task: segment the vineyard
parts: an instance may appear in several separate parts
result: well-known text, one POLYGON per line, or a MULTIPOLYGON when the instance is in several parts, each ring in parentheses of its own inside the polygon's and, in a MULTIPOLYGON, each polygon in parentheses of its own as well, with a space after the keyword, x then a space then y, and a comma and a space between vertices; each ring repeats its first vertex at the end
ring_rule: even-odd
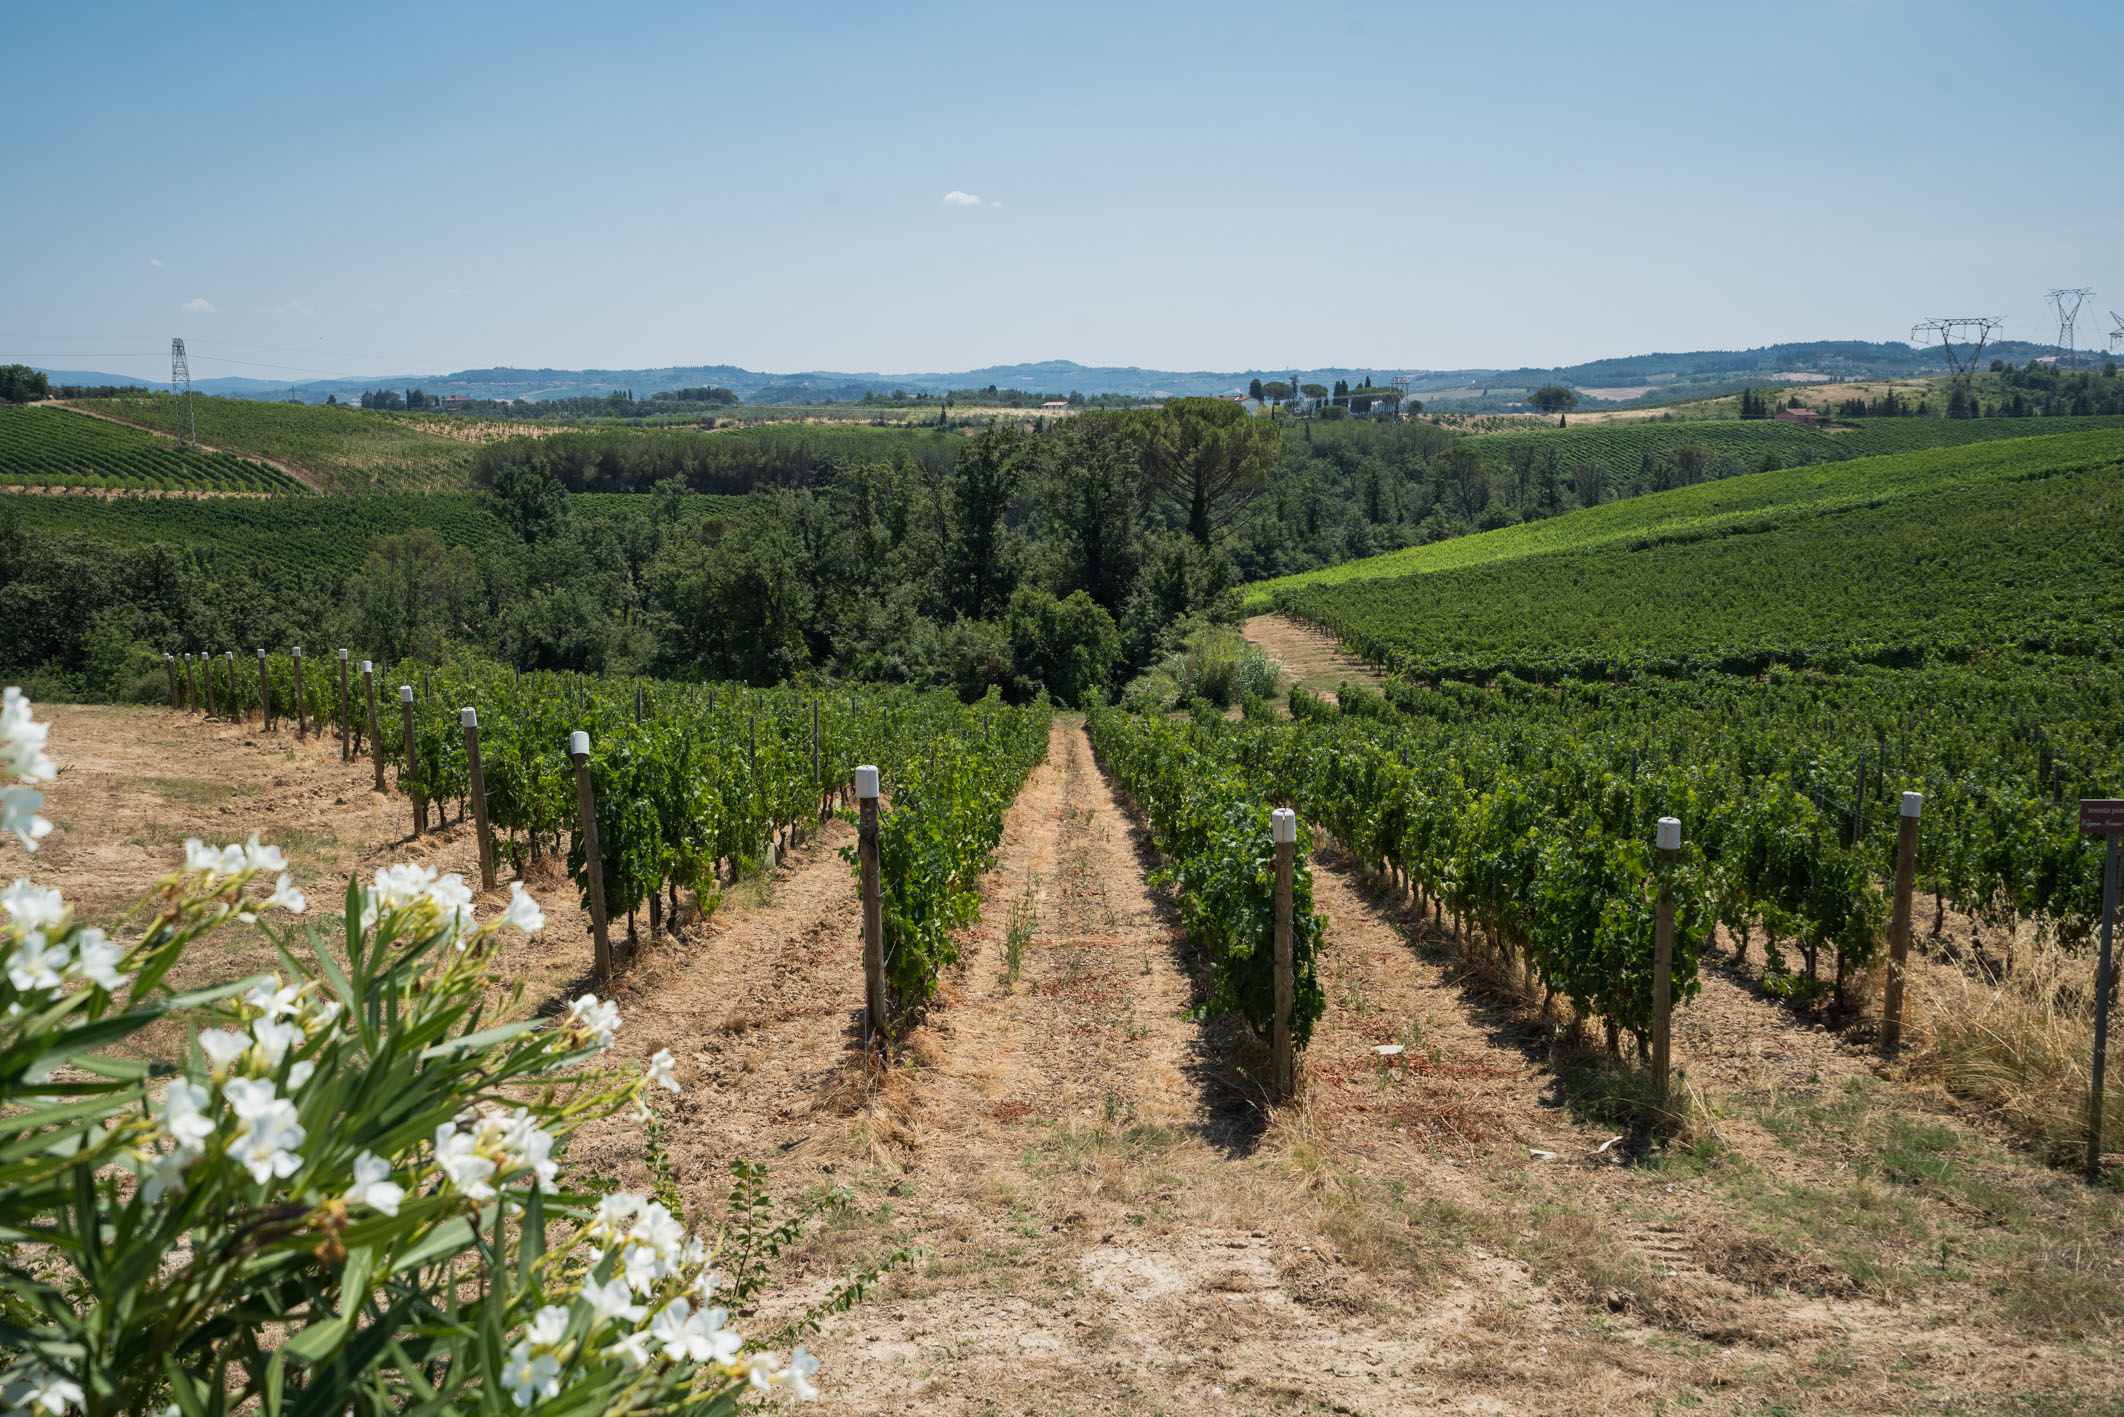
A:
POLYGON ((712 911, 725 879, 760 870, 849 796, 858 762, 878 768, 883 806, 878 828, 885 970, 894 1015, 926 1003, 980 902, 972 886, 991 863, 1005 811, 1047 748, 1051 711, 1046 701, 1014 709, 995 696, 968 706, 949 693, 875 690, 821 694, 726 685, 696 687, 490 670, 424 671, 401 689, 381 665, 372 676, 350 667, 342 701, 337 659, 307 662, 298 699, 294 656, 231 657, 184 656, 171 669, 185 706, 239 719, 266 704, 268 721, 307 721, 341 734, 350 751, 372 755, 379 784, 390 767, 398 788, 446 820, 453 805, 461 822, 471 810, 470 754, 462 713, 472 709, 480 732, 485 811, 500 859, 519 871, 542 859, 561 861, 587 905, 595 888, 606 912, 625 916, 628 945, 637 940, 637 912, 645 912, 651 932, 677 916, 683 889, 703 912, 712 911), (594 874, 582 825, 570 734, 587 731, 598 853, 594 874), (411 692, 412 758, 403 729, 401 692, 411 692))
POLYGON ((1375 663, 1422 678, 1603 678, 1633 673, 1760 672, 1768 667, 1963 660, 2017 648, 2084 655, 2114 651, 2124 603, 2116 578, 2124 543, 2112 497, 2124 467, 2124 443, 2109 435, 2071 436, 1883 460, 1889 473, 1917 471, 1916 480, 1856 479, 1878 464, 1851 465, 1852 492, 1879 491, 1879 503, 1800 502, 1765 508, 1753 517, 1634 538, 1588 538, 1569 550, 1413 576, 1303 587, 1281 597, 1290 609, 1330 629, 1375 663))
POLYGON ((1720 479, 1763 470, 2011 439, 2093 431, 2124 432, 2124 418, 2091 416, 2024 419, 1879 418, 1827 429, 1774 420, 1644 421, 1477 435, 1469 442, 1502 467, 1526 458, 1553 459, 1566 474, 1588 463, 1601 469, 1613 486, 1628 481, 1691 443, 1708 449, 1712 460, 1702 475, 1720 479))
MULTIPOLYGON (((339 405, 305 405, 197 395, 192 401, 198 439, 211 446, 256 454, 296 466, 313 475, 329 492, 458 491, 468 487, 467 472, 482 441, 533 435, 535 430, 521 425, 455 423, 441 415, 363 410, 339 405)), ((114 398, 79 400, 80 407, 158 430, 173 430, 174 404, 169 393, 145 391, 114 398)))
POLYGON ((105 420, 54 409, 30 406, 0 406, 0 488, 82 489, 198 493, 295 493, 307 490, 298 481, 275 468, 227 453, 180 449, 172 440, 105 420))
POLYGON ((1248 614, 1266 610, 1284 596, 1323 588, 1510 563, 1553 554, 1639 549, 1669 543, 1751 534, 1807 519, 1938 495, 1988 482, 2003 484, 2053 465, 2096 463, 2116 456, 2121 440, 2113 430, 2034 438, 2019 438, 1956 449, 1886 455, 1835 463, 1820 463, 1709 481, 1647 497, 1639 497, 1348 562, 1325 569, 1253 583, 1241 589, 1248 614))

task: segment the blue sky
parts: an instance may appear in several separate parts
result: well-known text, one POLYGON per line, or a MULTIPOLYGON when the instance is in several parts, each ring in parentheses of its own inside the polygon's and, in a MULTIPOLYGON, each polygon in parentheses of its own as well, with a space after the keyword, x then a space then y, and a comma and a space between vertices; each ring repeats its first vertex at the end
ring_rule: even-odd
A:
POLYGON ((1818 338, 1900 338, 1923 315, 2003 314, 2011 337, 2048 338, 2044 288, 2083 284, 2100 290, 2080 343, 2099 343, 2124 298, 2124 97, 2114 86, 2124 4, 1804 0, 1781 4, 1176 4, 1105 5, 16 6, 0 57, 12 121, 0 214, 0 359, 157 376, 173 333, 192 342, 196 375, 381 375, 502 364, 600 368, 726 362, 762 369, 936 370, 1048 358, 1172 368, 1554 364, 1613 354, 1818 338))

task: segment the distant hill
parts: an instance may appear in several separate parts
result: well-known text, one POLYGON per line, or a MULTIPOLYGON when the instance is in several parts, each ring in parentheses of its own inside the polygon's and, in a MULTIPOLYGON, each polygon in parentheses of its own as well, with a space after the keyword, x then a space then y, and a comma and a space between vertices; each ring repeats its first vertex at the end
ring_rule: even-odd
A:
MULTIPOLYGON (((1941 352, 1897 342, 1817 341, 1746 349, 1641 354, 1549 368, 1431 370, 1377 367, 1173 371, 1126 366, 1085 366, 1066 359, 999 365, 954 372, 887 373, 831 371, 763 372, 725 365, 614 369, 492 368, 286 384, 250 378, 210 378, 194 381, 198 391, 243 398, 321 402, 330 394, 346 402, 367 389, 417 387, 433 395, 537 400, 604 395, 621 388, 637 395, 708 385, 727 387, 751 403, 849 402, 869 391, 937 394, 992 385, 1042 393, 1112 394, 1142 398, 1212 395, 1246 389, 1254 378, 1329 385, 1408 377, 1412 393, 1435 407, 1506 407, 1531 388, 1551 382, 1615 395, 1588 395, 1589 402, 1621 403, 1668 399, 1727 390, 1754 378, 1768 382, 1782 375, 1853 379, 1930 376, 1949 372, 1941 352)), ((152 381, 93 372, 45 370, 55 382, 83 384, 146 384, 152 381)), ((2048 345, 2004 340, 1991 348, 2002 358, 2018 363, 2052 352, 2048 345)))

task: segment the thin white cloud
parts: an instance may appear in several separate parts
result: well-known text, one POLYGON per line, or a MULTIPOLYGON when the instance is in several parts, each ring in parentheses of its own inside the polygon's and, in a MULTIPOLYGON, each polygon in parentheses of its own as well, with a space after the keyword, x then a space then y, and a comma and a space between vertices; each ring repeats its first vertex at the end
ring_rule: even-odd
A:
POLYGON ((314 316, 315 309, 300 301, 289 301, 284 304, 268 308, 263 313, 276 316, 286 314, 292 314, 300 316, 314 316))
POLYGON ((164 262, 159 258, 155 257, 149 257, 149 263, 152 267, 161 268, 164 266, 164 262))
POLYGON ((965 207, 980 206, 981 200, 978 196, 954 189, 942 198, 942 205, 965 207))
POLYGON ((204 298, 200 297, 183 303, 180 307, 180 311, 199 313, 218 313, 215 307, 204 298))
POLYGON ((1004 204, 999 200, 992 200, 987 204, 992 208, 1000 208, 1004 204))
POLYGON ((457 296, 461 295, 461 291, 456 288, 450 288, 445 293, 451 296, 457 296))

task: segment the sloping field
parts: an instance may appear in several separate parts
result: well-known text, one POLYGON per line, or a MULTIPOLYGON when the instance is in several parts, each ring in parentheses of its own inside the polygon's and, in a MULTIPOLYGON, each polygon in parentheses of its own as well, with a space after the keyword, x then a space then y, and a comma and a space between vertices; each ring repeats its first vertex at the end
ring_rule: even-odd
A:
MULTIPOLYGON (((480 444, 506 437, 531 436, 543 431, 541 426, 476 422, 418 413, 398 413, 333 405, 301 405, 215 397, 194 397, 197 437, 207 444, 288 462, 315 476, 330 491, 454 490, 469 487, 466 472, 480 444)), ((167 393, 148 392, 120 397, 76 400, 81 408, 160 430, 174 428, 173 398, 167 393)))
POLYGON ((1956 659, 2012 647, 2088 654, 2115 646, 2124 627, 2124 528, 2116 493, 2124 481, 2124 437, 2078 434, 1757 475, 1645 498, 1400 554, 1403 575, 1286 589, 1283 605, 1335 632, 1374 662, 1424 676, 1598 677, 1624 670, 1758 672, 1769 665, 1849 660, 1909 664, 1938 654, 1956 659))
POLYGON ((1988 419, 1884 418, 1861 422, 1858 426, 1824 429, 1773 420, 1642 421, 1480 435, 1472 441, 1494 461, 1508 465, 1527 457, 1554 458, 1564 472, 1589 463, 1600 467, 1612 481, 1632 477, 1651 464, 1670 458, 1682 445, 1697 444, 1710 450, 1714 460, 1708 476, 1722 478, 1763 470, 1767 458, 1774 466, 1791 466, 2026 437, 2099 430, 2124 431, 2124 417, 2091 417, 2044 419, 1988 419))
POLYGON ((0 407, 0 487, 79 488, 130 491, 231 492, 302 492, 302 484, 278 469, 223 452, 179 449, 174 440, 117 423, 51 407, 0 407))
POLYGON ((1278 596, 1305 587, 1430 573, 1564 551, 1580 551, 1703 537, 1766 526, 1773 522, 1909 498, 2015 474, 2020 469, 2116 457, 2124 448, 2124 420, 2114 429, 1988 443, 1959 450, 1911 453, 1753 473, 1602 505, 1561 516, 1414 547, 1301 574, 1252 583, 1242 588, 1247 613, 1261 613, 1276 606, 1278 596))

